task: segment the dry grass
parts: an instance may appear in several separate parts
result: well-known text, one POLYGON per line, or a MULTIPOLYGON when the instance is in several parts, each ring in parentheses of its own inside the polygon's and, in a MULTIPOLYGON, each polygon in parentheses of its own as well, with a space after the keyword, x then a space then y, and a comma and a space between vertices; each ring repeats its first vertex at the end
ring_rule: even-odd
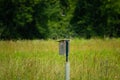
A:
MULTIPOLYGON (((50 40, 46 41, 40 40, 36 40, 30 41, 24 40, 22 41, 0 41, 0 80, 64 80, 65 58, 65 56, 62 56, 58 55, 58 44, 56 41, 50 40)), ((97 39, 83 40, 85 39, 78 40, 80 39, 74 39, 76 40, 71 40, 70 47, 70 55, 69 59, 70 59, 71 72, 70 74, 71 80, 120 80, 120 39, 111 39, 105 40, 97 39)))

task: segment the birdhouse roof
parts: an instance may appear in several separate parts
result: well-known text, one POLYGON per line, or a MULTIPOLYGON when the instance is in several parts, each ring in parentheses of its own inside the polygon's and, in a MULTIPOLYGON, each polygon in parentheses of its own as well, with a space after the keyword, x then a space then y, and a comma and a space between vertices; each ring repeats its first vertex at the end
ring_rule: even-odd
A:
POLYGON ((58 40, 58 42, 67 41, 71 41, 68 39, 60 39, 62 40, 58 40))

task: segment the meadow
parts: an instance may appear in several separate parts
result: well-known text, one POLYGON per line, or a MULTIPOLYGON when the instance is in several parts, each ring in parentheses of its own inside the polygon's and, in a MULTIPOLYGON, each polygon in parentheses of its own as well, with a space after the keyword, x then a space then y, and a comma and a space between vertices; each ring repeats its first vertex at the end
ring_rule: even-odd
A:
MULTIPOLYGON (((58 42, 54 40, 19 40, 17 41, 0 41, 0 80, 65 80, 65 56, 60 56, 59 53, 58 42)), ((71 80, 120 80, 120 39, 92 39, 88 40, 82 39, 74 39, 70 41, 70 54, 69 58, 70 64, 70 76, 71 80)))

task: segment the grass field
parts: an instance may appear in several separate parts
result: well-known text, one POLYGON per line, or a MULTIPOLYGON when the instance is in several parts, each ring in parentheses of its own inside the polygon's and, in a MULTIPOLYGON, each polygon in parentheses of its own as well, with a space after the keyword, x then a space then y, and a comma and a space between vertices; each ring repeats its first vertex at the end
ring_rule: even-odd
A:
MULTIPOLYGON (((0 80, 65 80, 64 73, 65 75, 65 56, 60 56, 58 51, 58 42, 51 40, 43 41, 45 40, 34 40, 30 41, 24 40, 18 41, 20 40, 16 41, 0 41, 0 80)), ((73 39, 75 40, 71 40, 70 45, 70 58, 69 56, 70 61, 70 65, 71 69, 70 72, 70 76, 71 80, 120 80, 120 39, 103 39, 105 40, 97 39, 92 39, 88 40, 80 39, 73 39)))

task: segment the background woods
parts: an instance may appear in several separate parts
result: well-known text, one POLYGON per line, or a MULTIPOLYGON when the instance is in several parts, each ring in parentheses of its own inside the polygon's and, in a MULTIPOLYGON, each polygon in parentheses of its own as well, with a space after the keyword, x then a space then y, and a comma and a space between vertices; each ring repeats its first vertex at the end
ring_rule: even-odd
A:
POLYGON ((64 38, 75 37, 82 38, 101 37, 101 38, 108 37, 120 37, 120 0, 74 0, 75 1, 71 0, 16 0, 0 0, 0 39, 42 39, 53 38, 51 39, 64 38))

